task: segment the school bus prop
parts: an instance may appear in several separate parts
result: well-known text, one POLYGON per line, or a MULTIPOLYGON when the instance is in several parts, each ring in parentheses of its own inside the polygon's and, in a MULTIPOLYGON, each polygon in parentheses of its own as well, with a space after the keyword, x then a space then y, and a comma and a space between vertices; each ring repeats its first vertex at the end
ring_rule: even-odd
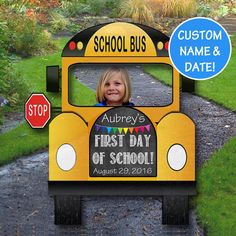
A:
POLYGON ((80 32, 69 40, 62 52, 62 67, 61 72, 58 66, 47 66, 47 92, 61 92, 61 114, 57 115, 51 122, 49 128, 49 193, 54 196, 55 206, 55 224, 79 224, 81 219, 81 211, 80 196, 85 195, 135 195, 162 196, 162 224, 188 224, 188 196, 195 194, 195 126, 192 120, 186 115, 180 112, 180 75, 173 67, 168 55, 168 37, 155 29, 143 25, 123 22, 119 22, 95 26, 80 32), (166 64, 172 67, 172 101, 168 106, 152 107, 137 106, 133 107, 102 107, 73 105, 69 100, 69 68, 76 64, 106 64, 135 64, 139 63, 146 64, 166 64))

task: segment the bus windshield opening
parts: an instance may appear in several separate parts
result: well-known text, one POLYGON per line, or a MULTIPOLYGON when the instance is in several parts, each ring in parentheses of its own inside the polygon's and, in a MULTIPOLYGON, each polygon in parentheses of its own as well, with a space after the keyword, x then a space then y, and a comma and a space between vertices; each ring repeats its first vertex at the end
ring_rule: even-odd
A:
POLYGON ((70 65, 68 73, 69 79, 69 104, 76 106, 94 106, 98 104, 105 104, 109 106, 109 102, 121 100, 125 104, 131 104, 134 106, 152 106, 157 107, 170 105, 173 100, 173 69, 170 65, 157 63, 155 64, 78 64, 70 65))

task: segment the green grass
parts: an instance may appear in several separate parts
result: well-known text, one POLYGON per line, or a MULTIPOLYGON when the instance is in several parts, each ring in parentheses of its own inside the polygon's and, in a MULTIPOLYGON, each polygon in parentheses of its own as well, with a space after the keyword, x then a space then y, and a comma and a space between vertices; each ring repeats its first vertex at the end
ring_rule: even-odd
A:
MULTIPOLYGON (((195 93, 200 96, 215 101, 215 102, 224 106, 234 111, 236 110, 236 81, 235 77, 236 73, 236 36, 232 36, 231 41, 233 46, 232 51, 231 58, 229 63, 222 73, 211 79, 202 81, 196 81, 196 89, 195 93)), ((172 85, 169 73, 172 72, 167 70, 172 70, 167 66, 163 71, 163 67, 159 65, 145 65, 144 70, 149 73, 154 77, 168 85, 172 85)))
POLYGON ((164 84, 172 86, 172 69, 169 65, 163 64, 145 64, 147 65, 143 65, 144 70, 155 78, 163 82, 164 84))
POLYGON ((0 136, 0 165, 2 165, 14 160, 20 156, 32 153, 40 148, 41 149, 47 147, 48 143, 48 129, 47 127, 43 129, 32 129, 28 124, 24 123, 22 124, 16 128, 9 131, 1 135, 0 136))
POLYGON ((18 72, 22 75, 23 79, 29 86, 32 93, 39 92, 41 92, 45 94, 50 101, 53 107, 54 106, 59 106, 61 105, 60 94, 56 95, 52 93, 46 93, 46 66, 55 65, 60 65, 61 67, 61 52, 63 48, 68 40, 68 38, 62 38, 58 40, 59 48, 60 48, 58 52, 50 55, 34 57, 22 60, 14 65, 17 72, 18 72))
POLYGON ((207 229, 209 236, 214 236, 223 235, 232 236, 236 235, 236 184, 236 176, 235 172, 236 168, 236 135, 231 140, 226 143, 224 147, 215 153, 210 159, 203 167, 198 175, 197 183, 198 195, 196 199, 196 203, 197 213, 204 225, 207 229))
MULTIPOLYGON (((42 129, 33 129, 26 123, 24 123, 19 126, 5 133, 0 135, 0 166, 14 160, 18 157, 24 155, 32 153, 37 150, 44 148, 48 146, 48 126, 42 129)), ((67 38, 63 38, 58 41, 60 48, 60 52, 50 55, 46 56, 42 56, 25 59, 15 64, 16 69, 20 72, 23 78, 31 88, 32 93, 44 93, 50 101, 53 106, 61 106, 61 94, 49 93, 46 92, 46 66, 51 65, 61 65, 61 51, 68 39, 67 38)), ((79 102, 82 105, 87 105, 88 101, 91 104, 95 104, 95 94, 93 91, 77 81, 75 85, 76 85, 73 91, 75 96, 72 98, 79 102)))
POLYGON ((76 107, 79 103, 79 105, 88 106, 92 106, 97 103, 96 102, 95 92, 93 90, 78 82, 78 80, 72 75, 69 80, 70 93, 69 94, 69 103, 75 105, 76 107))
POLYGON ((236 72, 236 50, 235 46, 232 50, 232 53, 231 58, 229 63, 222 73, 221 73, 217 76, 215 78, 203 81, 198 81, 196 87, 196 93, 201 96, 204 97, 208 98, 215 101, 220 104, 235 111, 236 109, 236 82, 235 78, 236 72))

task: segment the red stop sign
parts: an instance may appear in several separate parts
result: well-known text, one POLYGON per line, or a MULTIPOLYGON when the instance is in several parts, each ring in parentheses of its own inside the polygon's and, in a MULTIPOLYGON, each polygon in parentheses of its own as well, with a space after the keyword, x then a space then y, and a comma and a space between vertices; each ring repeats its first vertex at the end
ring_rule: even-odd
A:
POLYGON ((25 104, 25 118, 31 126, 33 128, 43 128, 47 123, 50 118, 51 114, 51 110, 50 112, 51 107, 50 103, 44 94, 32 94, 31 96, 25 104))

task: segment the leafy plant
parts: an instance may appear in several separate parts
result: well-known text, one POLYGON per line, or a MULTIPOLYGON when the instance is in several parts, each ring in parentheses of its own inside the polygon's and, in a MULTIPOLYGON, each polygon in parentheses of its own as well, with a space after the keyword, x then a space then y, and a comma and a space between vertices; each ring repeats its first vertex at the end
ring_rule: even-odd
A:
POLYGON ((224 5, 223 5, 219 7, 219 9, 215 11, 215 12, 218 17, 222 17, 226 16, 229 12, 229 7, 224 5))
POLYGON ((129 0, 127 1, 123 0, 120 6, 120 11, 119 13, 120 17, 126 17, 130 18, 135 22, 136 22, 148 25, 153 25, 154 23, 154 19, 153 14, 151 10, 148 6, 146 2, 147 1, 139 0, 129 0))
POLYGON ((5 52, 2 51, 1 54, 0 65, 1 63, 0 76, 1 77, 0 84, 0 96, 1 96, 8 100, 10 107, 15 110, 19 110, 21 108, 29 93, 29 91, 28 87, 22 80, 22 79, 18 73, 17 75, 11 63, 7 58, 5 52))
POLYGON ((77 17, 81 15, 87 14, 92 15, 107 15, 115 17, 117 14, 121 0, 74 0, 70 1, 66 0, 62 0, 64 1, 61 1, 61 5, 60 9, 61 13, 67 17, 77 17))
POLYGON ((61 6, 61 8, 60 8, 63 15, 65 15, 67 17, 74 17, 83 14, 89 13, 91 10, 89 5, 84 1, 77 0, 73 0, 71 1, 62 1, 61 6))
POLYGON ((6 23, 6 31, 7 37, 5 43, 9 52, 19 54, 23 56, 28 56, 44 54, 46 52, 51 52, 56 49, 56 46, 47 33, 39 26, 35 20, 32 20, 20 14, 11 12, 7 12, 8 14, 1 17, 6 23))
POLYGON ((32 21, 32 19, 36 20, 41 23, 47 23, 48 21, 48 17, 50 14, 52 9, 53 9, 60 6, 60 0, 14 0, 11 0, 7 1, 3 1, 3 5, 8 8, 11 12, 19 13, 31 19, 32 21))
POLYGON ((217 18, 223 17, 229 14, 230 13, 236 13, 236 11, 234 12, 235 7, 236 9, 236 1, 234 0, 198 0, 198 5, 197 10, 198 16, 205 16, 214 18, 218 19, 217 18))
POLYGON ((68 24, 66 28, 70 33, 74 34, 80 31, 81 29, 79 25, 73 22, 70 22, 70 24, 68 24))
POLYGON ((11 108, 15 110, 19 110, 22 106, 23 105, 25 100, 26 100, 29 93, 29 89, 27 85, 23 82, 21 76, 15 72, 15 71, 11 63, 6 59, 0 59, 0 62, 2 66, 0 72, 1 79, 0 82, 0 95, 6 99, 7 99, 11 108))
POLYGON ((236 14, 236 8, 232 8, 231 12, 234 14, 236 14))
POLYGON ((101 15, 103 10, 104 10, 106 5, 106 1, 102 0, 87 0, 87 4, 89 5, 91 11, 90 12, 91 14, 96 15, 101 15))
POLYGON ((112 17, 118 17, 119 11, 119 7, 122 1, 123 0, 106 0, 106 2, 105 6, 109 16, 112 17))
MULTIPOLYGON (((1 76, 0 85, 0 96, 1 96, 7 99, 12 107, 19 105, 20 101, 20 97, 24 95, 26 91, 26 87, 22 81, 20 81, 19 75, 16 75, 14 71, 6 49, 7 49, 7 43, 6 45, 7 37, 7 32, 6 34, 7 25, 6 21, 4 21, 0 23, 0 46, 1 44, 0 51, 0 78, 1 76)), ((4 111, 1 111, 1 115, 2 113, 4 111)))
POLYGON ((52 29, 52 30, 54 33, 59 31, 61 30, 65 30, 68 24, 69 24, 69 20, 67 19, 62 15, 56 12, 52 12, 50 16, 51 16, 50 25, 52 29))
POLYGON ((209 16, 211 11, 211 8, 209 4, 200 4, 199 6, 198 4, 197 11, 197 15, 201 17, 204 16, 209 16))

